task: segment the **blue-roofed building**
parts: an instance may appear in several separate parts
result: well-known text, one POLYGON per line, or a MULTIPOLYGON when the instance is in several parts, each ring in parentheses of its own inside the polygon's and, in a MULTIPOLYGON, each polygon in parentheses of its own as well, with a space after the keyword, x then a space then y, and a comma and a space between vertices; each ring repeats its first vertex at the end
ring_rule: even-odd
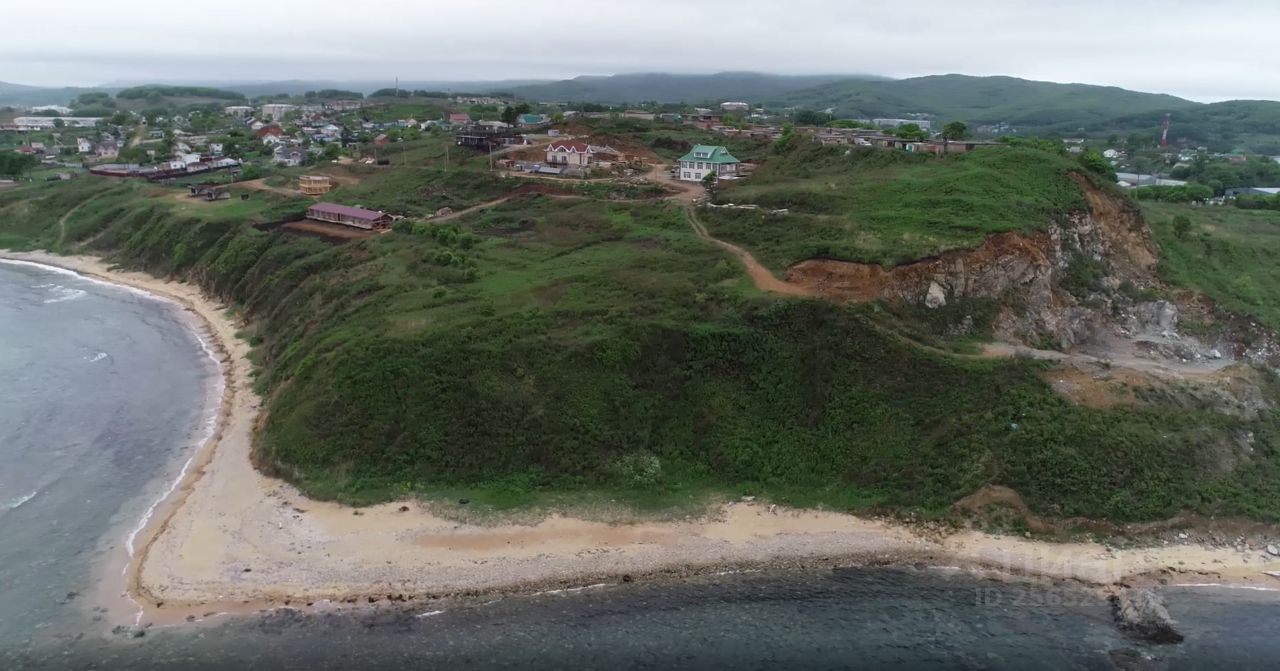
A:
POLYGON ((546 116, 541 114, 523 114, 518 117, 517 122, 520 127, 530 127, 539 126, 548 123, 550 119, 546 116))

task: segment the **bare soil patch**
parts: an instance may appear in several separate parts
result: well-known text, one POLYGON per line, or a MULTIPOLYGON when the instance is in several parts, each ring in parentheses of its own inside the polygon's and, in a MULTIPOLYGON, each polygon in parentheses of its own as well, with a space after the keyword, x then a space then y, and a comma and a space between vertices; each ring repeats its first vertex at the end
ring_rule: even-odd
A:
POLYGON ((308 220, 286 223, 280 228, 296 233, 324 239, 328 241, 342 242, 372 238, 380 233, 331 223, 308 220))

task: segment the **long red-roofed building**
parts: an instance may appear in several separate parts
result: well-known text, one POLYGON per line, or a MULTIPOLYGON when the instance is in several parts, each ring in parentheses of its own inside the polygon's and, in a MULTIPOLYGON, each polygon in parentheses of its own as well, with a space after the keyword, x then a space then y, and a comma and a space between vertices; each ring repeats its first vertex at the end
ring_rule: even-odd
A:
POLYGON ((383 212, 330 203, 317 203, 309 208, 307 212, 307 218, 319 221, 344 225, 369 230, 373 230, 385 228, 391 223, 391 216, 383 212))

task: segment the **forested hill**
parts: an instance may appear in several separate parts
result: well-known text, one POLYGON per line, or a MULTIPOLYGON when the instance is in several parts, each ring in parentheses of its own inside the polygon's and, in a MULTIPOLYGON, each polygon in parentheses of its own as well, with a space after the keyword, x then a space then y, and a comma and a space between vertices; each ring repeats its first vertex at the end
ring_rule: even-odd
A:
POLYGON ((1165 113, 1197 107, 1198 103, 1168 95, 1136 92, 1114 87, 1033 81, 1009 77, 978 77, 962 75, 940 75, 898 80, 848 80, 815 87, 786 96, 784 101, 814 109, 834 108, 840 116, 863 117, 899 117, 905 114, 927 114, 938 118, 964 120, 971 123, 1045 126, 1063 123, 1086 125, 1108 121, 1122 115, 1149 112, 1165 113))
POLYGON ((646 101, 665 103, 697 103, 733 100, 756 102, 778 99, 803 90, 826 86, 849 80, 847 75, 788 76, 745 72, 724 72, 707 75, 683 75, 658 73, 624 74, 609 76, 585 76, 563 81, 516 87, 511 92, 523 98, 544 101, 579 101, 605 103, 622 103, 646 101))
POLYGON ((977 77, 962 75, 939 75, 900 80, 847 80, 818 86, 789 94, 772 104, 819 110, 832 109, 837 116, 858 118, 899 117, 921 114, 940 122, 959 120, 974 126, 1000 126, 999 132, 1023 135, 1101 135, 1158 132, 1166 114, 1172 114, 1171 141, 1208 145, 1219 150, 1241 149, 1280 155, 1280 101, 1239 101, 1203 104, 1169 95, 1137 92, 1115 87, 1033 81, 1009 77, 977 77))

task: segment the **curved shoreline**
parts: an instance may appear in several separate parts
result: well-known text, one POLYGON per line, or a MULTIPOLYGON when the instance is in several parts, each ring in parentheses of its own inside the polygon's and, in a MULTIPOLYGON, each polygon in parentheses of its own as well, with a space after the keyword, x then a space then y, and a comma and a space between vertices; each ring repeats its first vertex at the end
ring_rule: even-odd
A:
POLYGON ((1160 581, 1240 585, 1268 589, 1280 588, 1280 582, 1265 572, 1280 571, 1280 560, 1256 548, 1245 551, 1188 544, 1119 550, 1095 543, 1054 543, 965 531, 930 538, 900 524, 823 511, 779 509, 747 501, 724 504, 707 517, 666 522, 605 523, 552 515, 535 524, 470 524, 436 515, 420 502, 406 501, 359 509, 307 499, 289 484, 260 474, 250 462, 253 433, 260 418, 261 401, 252 388, 248 345, 235 337, 236 325, 193 286, 135 273, 114 271, 98 259, 0 251, 0 256, 71 270, 97 280, 126 285, 176 302, 204 322, 211 348, 220 355, 224 386, 217 427, 140 535, 141 548, 126 568, 128 595, 146 608, 137 621, 177 622, 216 613, 250 612, 299 604, 368 604, 568 587, 638 576, 675 576, 768 566, 793 567, 865 566, 934 563, 1007 575, 1077 581, 1091 586, 1160 581))
POLYGON ((168 283, 139 273, 136 278, 111 269, 99 259, 82 256, 58 256, 41 252, 16 252, 0 249, 0 259, 71 274, 83 279, 121 289, 125 289, 171 305, 194 319, 194 323, 187 325, 215 367, 219 380, 216 392, 210 394, 211 407, 216 407, 207 430, 168 487, 150 504, 124 538, 125 556, 108 559, 96 603, 117 618, 124 617, 121 600, 127 601, 135 625, 141 621, 152 602, 140 599, 140 571, 151 545, 177 511, 211 459, 232 411, 233 392, 229 353, 212 320, 217 316, 211 303, 195 288, 184 284, 168 283), (158 284, 176 284, 177 290, 158 284), (140 552, 137 545, 139 538, 142 542, 140 552))

